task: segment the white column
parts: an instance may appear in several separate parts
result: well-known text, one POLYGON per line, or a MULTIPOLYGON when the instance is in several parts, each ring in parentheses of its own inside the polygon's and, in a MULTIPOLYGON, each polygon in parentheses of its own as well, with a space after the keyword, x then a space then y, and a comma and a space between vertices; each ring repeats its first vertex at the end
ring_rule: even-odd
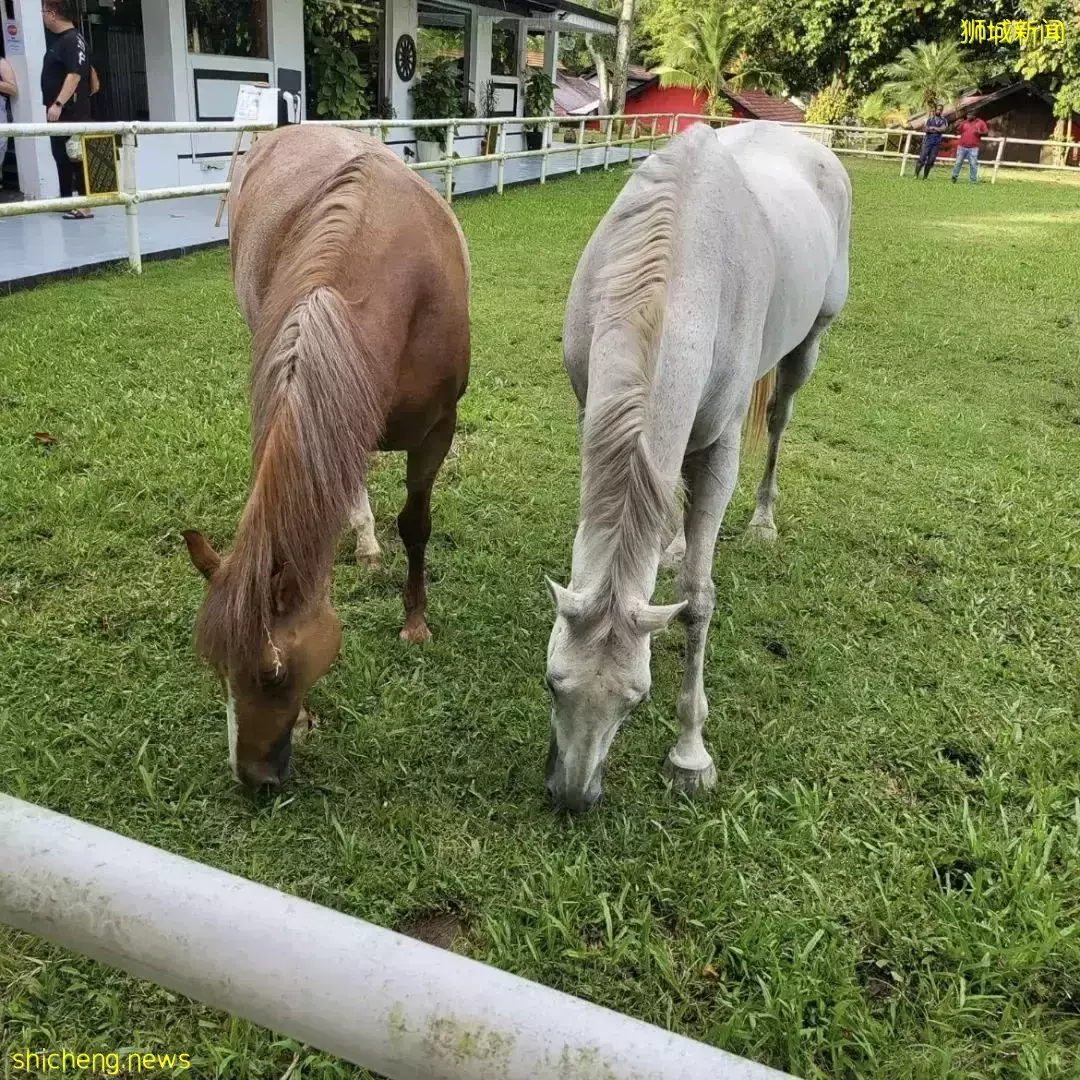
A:
POLYGON ((544 36, 544 54, 543 69, 554 84, 556 82, 559 50, 559 34, 555 32, 546 32, 544 36))
POLYGON ((474 101, 479 110, 486 89, 486 85, 491 78, 491 56, 492 30, 495 21, 493 17, 474 14, 470 20, 470 47, 469 52, 470 64, 468 78, 473 89, 474 101))
POLYGON ((142 0, 143 35, 146 60, 150 120, 191 120, 189 105, 185 8, 182 0, 142 0))
MULTIPOLYGON (((23 53, 7 56, 15 74, 19 91, 12 101, 13 120, 17 123, 46 123, 46 109, 41 100, 40 78, 46 43, 40 0, 14 0, 14 16, 23 44, 23 53)), ((16 138, 14 142, 20 188, 28 198, 49 198, 59 196, 58 177, 48 138, 16 138)))
MULTIPOLYGON (((395 61, 395 48, 400 35, 407 33, 416 41, 418 21, 416 0, 386 0, 383 69, 388 80, 388 98, 393 107, 397 120, 412 118, 412 98, 409 92, 412 83, 404 83, 397 76, 395 61)), ((395 133, 393 137, 399 137, 401 133, 395 133)))
POLYGON ((302 91, 305 69, 303 0, 271 0, 268 5, 270 57, 274 65, 274 71, 271 82, 277 85, 277 69, 284 68, 301 71, 302 91))

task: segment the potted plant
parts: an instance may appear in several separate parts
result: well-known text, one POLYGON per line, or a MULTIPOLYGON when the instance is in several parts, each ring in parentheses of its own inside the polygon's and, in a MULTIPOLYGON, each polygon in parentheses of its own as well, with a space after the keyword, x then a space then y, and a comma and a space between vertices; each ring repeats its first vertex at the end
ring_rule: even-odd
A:
MULTIPOLYGON (((527 81, 525 89, 525 112, 527 116, 534 117, 550 114, 554 100, 554 84, 544 71, 535 71, 527 81)), ((525 138, 527 150, 537 150, 543 148, 544 130, 539 124, 530 124, 525 126, 525 138)))
MULTIPOLYGON (((418 119, 451 119, 459 115, 462 109, 461 88, 455 61, 447 57, 435 57, 410 91, 413 97, 413 118, 418 119)), ((445 152, 446 128, 420 129, 417 134, 417 155, 420 162, 439 160, 445 152)))

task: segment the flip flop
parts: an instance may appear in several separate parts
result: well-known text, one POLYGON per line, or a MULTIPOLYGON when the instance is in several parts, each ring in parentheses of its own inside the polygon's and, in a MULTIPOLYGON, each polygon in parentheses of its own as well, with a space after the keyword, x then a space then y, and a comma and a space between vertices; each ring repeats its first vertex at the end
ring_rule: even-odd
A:
POLYGON ((62 215, 64 219, 71 220, 82 220, 94 218, 93 212, 77 209, 65 213, 62 215))

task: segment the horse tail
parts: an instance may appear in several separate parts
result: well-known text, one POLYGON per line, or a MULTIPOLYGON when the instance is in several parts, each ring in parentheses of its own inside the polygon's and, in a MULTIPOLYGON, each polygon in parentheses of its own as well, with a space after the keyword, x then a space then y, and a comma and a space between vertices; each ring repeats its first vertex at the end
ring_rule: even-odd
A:
POLYGON ((775 389, 776 369, 772 368, 754 383, 749 406, 744 421, 744 436, 747 449, 755 449, 760 443, 766 428, 768 407, 775 389))

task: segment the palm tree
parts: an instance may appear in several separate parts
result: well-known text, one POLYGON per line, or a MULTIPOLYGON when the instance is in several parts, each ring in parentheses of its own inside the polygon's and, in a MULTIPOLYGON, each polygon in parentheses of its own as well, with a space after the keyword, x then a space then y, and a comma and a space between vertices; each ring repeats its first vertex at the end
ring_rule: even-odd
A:
POLYGON ((978 66, 971 63, 954 41, 928 43, 922 42, 901 51, 896 60, 884 69, 887 80, 880 89, 885 100, 906 111, 909 115, 927 111, 935 103, 947 104, 955 100, 961 91, 978 83, 978 66))
POLYGON ((755 68, 747 56, 745 32, 737 17, 731 9, 715 4, 700 13, 684 15, 660 46, 662 62, 657 70, 661 85, 690 88, 706 96, 708 110, 715 113, 726 89, 738 90, 748 81, 764 89, 778 88, 781 81, 776 74, 755 68))

